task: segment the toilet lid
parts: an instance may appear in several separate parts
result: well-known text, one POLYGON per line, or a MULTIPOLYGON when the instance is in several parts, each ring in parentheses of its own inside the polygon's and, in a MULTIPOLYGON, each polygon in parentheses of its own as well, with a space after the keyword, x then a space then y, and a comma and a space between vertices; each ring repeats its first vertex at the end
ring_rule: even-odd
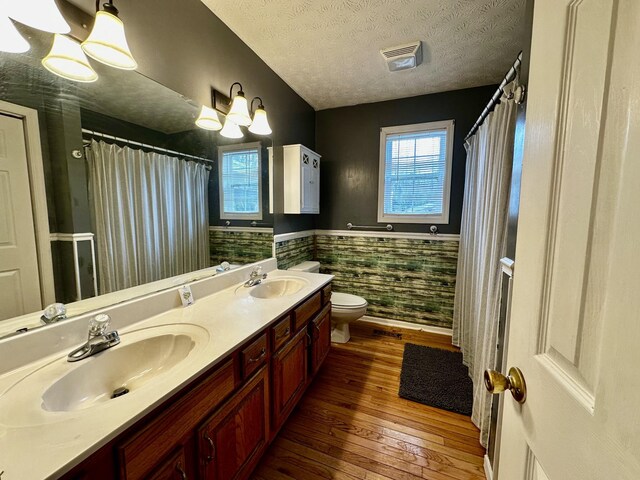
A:
POLYGON ((369 305, 364 298, 355 295, 343 293, 336 292, 332 292, 331 299, 331 305, 344 308, 357 308, 369 305))

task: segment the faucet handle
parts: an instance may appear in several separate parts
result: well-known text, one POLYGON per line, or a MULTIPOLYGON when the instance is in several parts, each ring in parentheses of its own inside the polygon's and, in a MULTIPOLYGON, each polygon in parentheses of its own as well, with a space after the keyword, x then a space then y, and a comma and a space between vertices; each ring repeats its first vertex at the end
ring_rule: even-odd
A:
POLYGON ((45 308, 41 317, 42 322, 46 324, 54 323, 58 321, 66 319, 66 306, 61 303, 55 303, 50 305, 45 308))
POLYGON ((111 320, 109 315, 105 314, 99 314, 89 321, 89 336, 95 336, 102 335, 107 329, 109 325, 111 320))
POLYGON ((259 277, 262 273, 262 266, 258 266, 254 267, 251 273, 251 276, 254 277, 259 277))

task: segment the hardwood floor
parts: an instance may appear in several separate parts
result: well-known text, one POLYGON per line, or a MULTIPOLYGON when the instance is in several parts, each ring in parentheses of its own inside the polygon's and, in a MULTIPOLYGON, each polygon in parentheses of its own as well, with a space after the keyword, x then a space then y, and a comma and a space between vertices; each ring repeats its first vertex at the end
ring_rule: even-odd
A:
POLYGON ((351 329, 352 339, 348 344, 333 344, 328 357, 319 374, 252 475, 255 480, 378 479, 425 479, 442 480, 484 479, 483 460, 484 450, 478 442, 479 433, 468 417, 413 402, 397 397, 404 344, 408 342, 453 350, 448 337, 411 330, 384 327, 359 321, 351 329))

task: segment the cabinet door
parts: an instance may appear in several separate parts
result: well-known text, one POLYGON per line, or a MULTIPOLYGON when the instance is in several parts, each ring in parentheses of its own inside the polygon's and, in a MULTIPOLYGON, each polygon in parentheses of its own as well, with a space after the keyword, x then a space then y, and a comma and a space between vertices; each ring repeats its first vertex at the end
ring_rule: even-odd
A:
POLYGON ((314 213, 319 213, 320 201, 320 158, 314 155, 311 158, 312 175, 311 186, 310 210, 314 213))
POLYGON ((147 478, 147 480, 188 480, 187 471, 184 448, 179 448, 151 474, 147 478))
POLYGON ((273 393, 273 426, 272 433, 277 432, 282 425, 302 394, 306 385, 308 364, 307 359, 307 330, 305 327, 283 348, 273 356, 273 381, 272 385, 273 393))
POLYGON ((312 360, 312 374, 316 373, 325 359, 329 351, 331 344, 331 306, 329 303, 310 324, 312 339, 311 362, 312 360))
POLYGON ((269 412, 268 369, 264 366, 246 386, 241 389, 220 411, 212 416, 198 431, 198 455, 202 479, 211 480, 232 480, 247 477, 259 460, 267 445, 269 428, 269 412))
POLYGON ((301 208, 301 212, 308 213, 313 210, 313 194, 314 170, 312 166, 312 160, 309 154, 302 152, 301 155, 301 190, 300 194, 301 208))

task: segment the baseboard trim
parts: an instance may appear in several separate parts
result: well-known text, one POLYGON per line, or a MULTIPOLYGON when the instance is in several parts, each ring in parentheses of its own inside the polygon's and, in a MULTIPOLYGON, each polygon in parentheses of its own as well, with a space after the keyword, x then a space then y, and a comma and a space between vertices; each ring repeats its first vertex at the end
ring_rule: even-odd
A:
POLYGON ((402 328, 416 330, 448 336, 452 336, 452 330, 447 328, 414 323, 376 317, 365 315, 360 320, 372 323, 374 323, 386 326, 402 328))
POLYGON ((484 454, 484 469, 486 480, 493 480, 493 471, 491 463, 489 459, 488 455, 484 454))

